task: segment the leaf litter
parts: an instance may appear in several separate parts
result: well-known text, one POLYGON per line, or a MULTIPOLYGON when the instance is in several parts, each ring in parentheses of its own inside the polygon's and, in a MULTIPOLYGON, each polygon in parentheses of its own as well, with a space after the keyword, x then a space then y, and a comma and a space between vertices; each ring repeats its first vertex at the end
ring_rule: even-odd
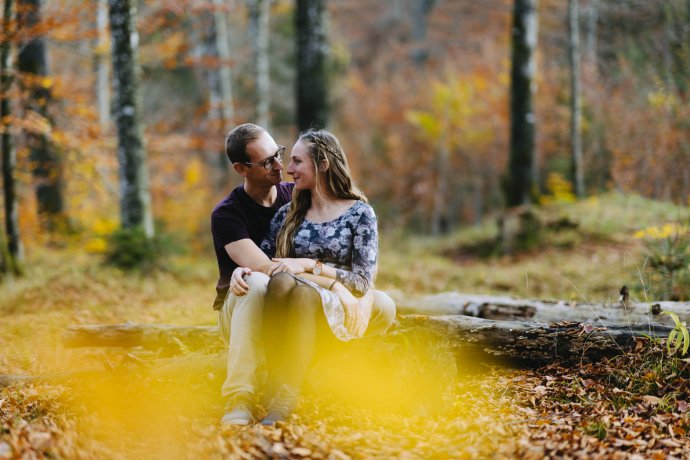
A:
POLYGON ((176 376, 139 373, 142 367, 123 356, 124 369, 113 359, 108 360, 111 369, 89 383, 71 381, 22 383, 0 390, 0 458, 225 458, 249 459, 268 458, 309 458, 329 460, 403 458, 416 459, 439 458, 690 458, 690 384, 690 360, 667 355, 663 343, 646 342, 639 352, 574 366, 550 365, 534 369, 510 369, 495 367, 459 376, 438 386, 449 390, 432 406, 409 402, 405 411, 396 406, 388 410, 342 400, 318 386, 305 391, 300 408, 289 420, 274 427, 253 426, 229 428, 219 426, 222 407, 217 394, 220 378, 209 379, 206 374, 185 381, 176 376), (98 392, 104 389, 113 393, 120 411, 114 411, 98 392), (141 419, 163 428, 161 432, 147 430, 141 419), (192 393, 195 397, 183 402, 181 394, 192 393))

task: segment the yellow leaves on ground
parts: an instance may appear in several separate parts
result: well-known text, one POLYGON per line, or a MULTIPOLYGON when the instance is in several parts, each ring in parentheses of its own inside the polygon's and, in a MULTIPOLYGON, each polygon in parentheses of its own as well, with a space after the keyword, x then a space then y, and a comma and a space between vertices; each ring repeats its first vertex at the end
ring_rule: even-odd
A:
POLYGON ((560 173, 550 172, 546 181, 546 187, 549 193, 545 195, 540 196, 540 200, 541 204, 560 203, 568 203, 576 201, 576 197, 573 192, 573 187, 571 181, 566 180, 560 173))
POLYGON ((108 247, 107 237, 118 228, 118 223, 115 219, 109 218, 98 218, 91 223, 91 233, 92 237, 86 240, 84 247, 87 252, 97 254, 105 253, 108 247))
POLYGON ((647 229, 640 230, 634 233, 634 237, 638 239, 645 239, 658 240, 675 237, 682 235, 688 234, 689 228, 687 224, 682 224, 673 222, 669 222, 659 226, 652 226, 645 228, 647 229))

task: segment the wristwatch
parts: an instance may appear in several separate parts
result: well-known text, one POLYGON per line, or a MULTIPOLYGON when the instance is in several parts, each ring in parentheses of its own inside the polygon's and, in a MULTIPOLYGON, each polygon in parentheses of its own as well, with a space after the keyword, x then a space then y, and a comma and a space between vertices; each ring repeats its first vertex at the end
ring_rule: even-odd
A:
POLYGON ((315 275, 320 275, 322 272, 322 267, 323 265, 321 261, 319 260, 317 260, 315 265, 312 269, 312 273, 315 275))

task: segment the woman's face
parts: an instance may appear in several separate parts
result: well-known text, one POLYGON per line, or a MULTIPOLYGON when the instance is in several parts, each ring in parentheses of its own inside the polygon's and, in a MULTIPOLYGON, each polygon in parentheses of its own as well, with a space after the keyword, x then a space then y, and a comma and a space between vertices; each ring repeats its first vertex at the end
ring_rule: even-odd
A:
POLYGON ((316 187, 317 177, 314 164, 308 150, 307 144, 303 142, 299 141, 293 147, 290 157, 290 161, 286 172, 291 175, 294 181, 296 190, 308 190, 313 191, 316 187))

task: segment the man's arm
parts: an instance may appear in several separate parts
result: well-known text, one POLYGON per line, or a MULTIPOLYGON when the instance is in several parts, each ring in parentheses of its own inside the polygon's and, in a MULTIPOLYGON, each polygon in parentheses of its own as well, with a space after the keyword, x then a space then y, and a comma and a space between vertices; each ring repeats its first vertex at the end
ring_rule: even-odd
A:
POLYGON ((268 273, 271 268, 275 263, 249 238, 246 238, 229 243, 225 245, 225 249, 229 256, 238 266, 248 268, 254 271, 268 273))

